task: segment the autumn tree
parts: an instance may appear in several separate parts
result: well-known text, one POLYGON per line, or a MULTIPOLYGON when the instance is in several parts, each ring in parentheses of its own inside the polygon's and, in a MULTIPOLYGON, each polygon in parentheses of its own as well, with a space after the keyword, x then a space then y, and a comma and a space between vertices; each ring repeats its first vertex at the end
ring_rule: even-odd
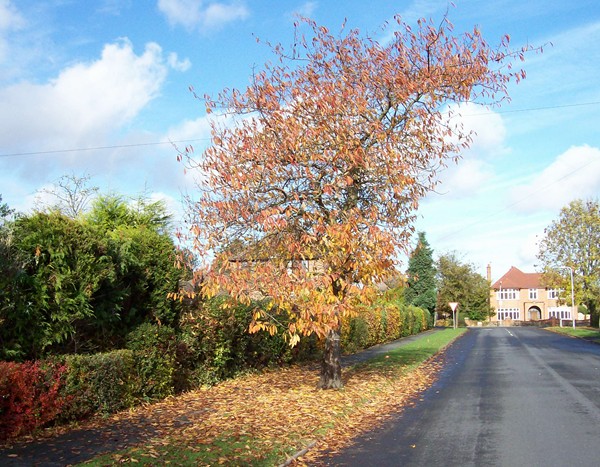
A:
POLYGON ((573 201, 561 209, 558 219, 545 229, 545 235, 540 243, 538 257, 544 272, 544 279, 547 285, 569 291, 571 290, 570 273, 565 267, 571 267, 573 271, 575 298, 576 302, 584 304, 587 308, 592 326, 598 327, 599 321, 598 309, 600 297, 600 205, 598 200, 583 200, 579 199, 573 201))
POLYGON ((489 282, 478 272, 473 264, 462 261, 455 252, 450 252, 439 257, 437 263, 437 286, 438 292, 436 310, 438 314, 452 314, 449 302, 458 302, 462 314, 473 320, 482 321, 490 318, 491 312, 489 305, 489 282))
POLYGON ((407 303, 426 309, 431 313, 434 312, 436 304, 436 269, 433 257, 433 252, 427 240, 424 232, 419 232, 417 245, 410 255, 408 264, 407 275, 407 288, 404 295, 407 303))
POLYGON ((344 28, 337 35, 305 18, 296 25, 296 41, 289 50, 278 44, 271 47, 276 60, 253 72, 251 83, 245 90, 226 89, 215 97, 199 96, 212 116, 212 143, 198 158, 189 146, 178 156, 200 173, 197 198, 189 201, 196 251, 215 261, 206 277, 205 292, 227 291, 233 298, 246 303, 257 297, 269 297, 272 311, 255 311, 250 330, 285 331, 292 346, 303 336, 315 333, 325 340, 319 388, 342 387, 339 345, 341 318, 351 312, 373 282, 383 279, 392 268, 398 249, 406 249, 412 233, 412 222, 420 199, 434 186, 438 170, 468 146, 472 136, 447 118, 452 104, 470 101, 493 105, 506 99, 508 82, 524 78, 524 72, 511 69, 513 59, 523 55, 524 49, 512 52, 507 35, 495 49, 489 46, 478 29, 456 36, 446 17, 439 25, 423 20, 413 29, 396 16, 392 39, 383 43, 344 28), (243 246, 243 252, 222 247, 232 243, 243 246), (284 326, 275 314, 287 314, 284 326))

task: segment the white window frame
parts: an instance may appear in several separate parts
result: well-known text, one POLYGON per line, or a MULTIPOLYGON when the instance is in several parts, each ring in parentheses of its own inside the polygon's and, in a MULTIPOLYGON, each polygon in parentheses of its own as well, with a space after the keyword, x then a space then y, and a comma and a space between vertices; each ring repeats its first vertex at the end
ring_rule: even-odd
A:
POLYGON ((497 292, 497 299, 498 301, 503 300, 517 300, 519 295, 519 289, 512 289, 509 288, 505 289, 499 289, 497 292))
POLYGON ((521 320, 521 312, 519 308, 502 308, 497 311, 496 317, 499 321, 503 321, 508 319, 512 320, 517 321, 521 320))
POLYGON ((562 291, 561 289, 557 289, 551 288, 552 289, 547 289, 547 298, 555 300, 559 298, 562 291))
POLYGON ((538 289, 529 288, 529 299, 532 300, 537 300, 538 296, 538 289))
POLYGON ((562 306, 560 307, 549 307, 548 310, 549 318, 564 319, 572 319, 571 316, 571 309, 568 307, 562 306))

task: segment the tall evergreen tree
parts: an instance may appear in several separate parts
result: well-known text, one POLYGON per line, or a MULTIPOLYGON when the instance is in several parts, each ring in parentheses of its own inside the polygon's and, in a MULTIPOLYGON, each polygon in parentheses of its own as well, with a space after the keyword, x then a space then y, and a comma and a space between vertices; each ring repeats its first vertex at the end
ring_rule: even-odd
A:
POLYGON ((418 237, 418 242, 410 257, 407 273, 407 279, 408 287, 405 293, 405 298, 407 303, 426 309, 433 313, 436 305, 436 270, 433 258, 433 252, 429 244, 426 239, 424 232, 419 232, 418 237))

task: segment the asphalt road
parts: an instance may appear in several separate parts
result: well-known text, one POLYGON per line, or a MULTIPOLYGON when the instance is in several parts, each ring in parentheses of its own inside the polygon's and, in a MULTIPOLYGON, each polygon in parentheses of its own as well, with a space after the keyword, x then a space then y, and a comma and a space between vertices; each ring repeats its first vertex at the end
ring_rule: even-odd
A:
POLYGON ((600 466, 600 345, 533 328, 475 328, 455 342, 446 353, 446 364, 438 380, 413 407, 409 408, 379 429, 359 438, 353 446, 325 461, 327 465, 368 466, 546 466, 600 466))

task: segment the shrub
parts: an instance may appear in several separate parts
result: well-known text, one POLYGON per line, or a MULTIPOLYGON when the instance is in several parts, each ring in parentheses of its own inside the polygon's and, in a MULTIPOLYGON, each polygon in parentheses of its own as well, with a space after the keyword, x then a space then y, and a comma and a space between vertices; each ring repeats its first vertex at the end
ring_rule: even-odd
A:
POLYGON ((88 355, 73 355, 65 357, 65 363, 68 368, 64 392, 70 403, 64 409, 61 415, 61 420, 68 420, 81 419, 96 413, 109 414, 131 407, 135 401, 134 395, 135 379, 135 362, 132 351, 127 350, 116 350, 111 352, 88 355))
POLYGON ((354 353, 368 346, 369 338, 369 333, 367 321, 366 321, 364 316, 359 315, 342 323, 341 345, 345 353, 354 353))
MULTIPOLYGON (((176 385, 178 389, 206 384, 213 384, 249 369, 266 367, 310 358, 315 355, 318 344, 316 336, 304 338, 294 348, 290 348, 282 333, 271 335, 266 332, 249 333, 248 329, 253 312, 257 307, 266 309, 266 302, 257 301, 248 305, 242 304, 224 296, 218 296, 197 304, 185 314, 182 320, 177 357, 176 385)), ((268 313, 273 314, 283 328, 287 328, 287 318, 270 309, 268 313)))
POLYGON ((26 363, 0 362, 0 439, 5 439, 19 435, 47 425, 55 419, 67 401, 60 391, 64 382, 65 366, 57 363, 24 362, 26 363))
POLYGON ((401 327, 402 323, 398 307, 392 304, 388 304, 385 306, 386 320, 387 325, 386 328, 386 341, 394 340, 400 337, 401 327))
POLYGON ((136 398, 146 401, 160 400, 174 393, 177 345, 176 333, 170 326, 162 326, 149 323, 143 323, 127 336, 127 348, 132 350, 135 370, 134 385, 133 391, 136 398))
POLYGON ((365 348, 422 332, 429 327, 429 312, 414 306, 407 306, 397 299, 397 295, 391 295, 388 302, 388 296, 384 296, 383 300, 369 307, 361 307, 356 316, 343 320, 342 327, 341 344, 344 353, 352 353, 365 348))

